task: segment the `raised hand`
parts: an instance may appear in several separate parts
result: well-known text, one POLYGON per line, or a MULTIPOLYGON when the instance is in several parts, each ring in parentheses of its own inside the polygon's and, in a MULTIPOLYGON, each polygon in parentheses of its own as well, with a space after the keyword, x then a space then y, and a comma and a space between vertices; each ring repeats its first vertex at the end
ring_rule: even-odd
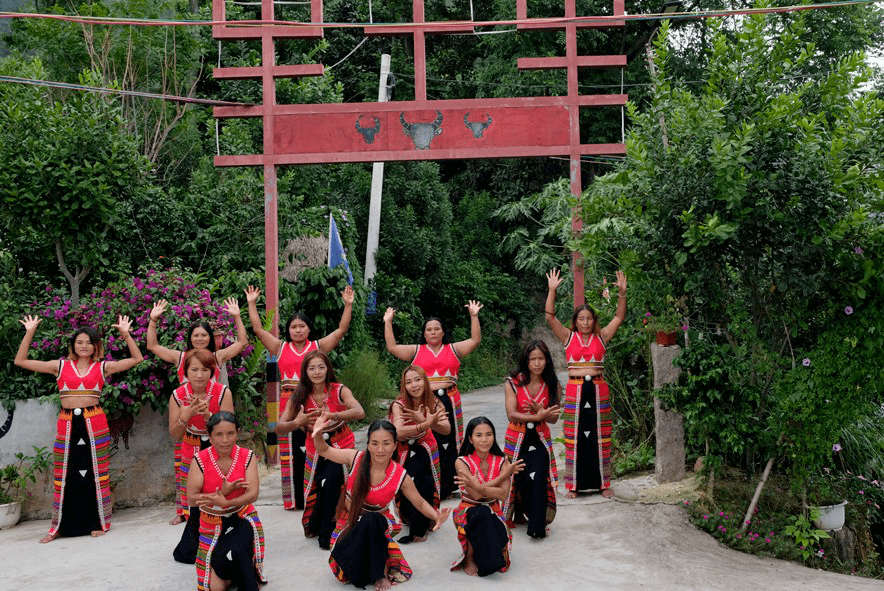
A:
POLYGON ((469 300, 468 304, 465 304, 471 316, 477 316, 479 312, 484 306, 478 301, 473 300, 469 300))
POLYGON ((415 410, 403 407, 403 414, 407 421, 409 421, 415 424, 419 424, 423 422, 426 418, 426 411, 424 406, 421 404, 417 410, 415 410))
POLYGON ((341 296, 345 305, 352 305, 354 301, 355 297, 355 292, 352 287, 353 286, 347 285, 341 295, 341 296))
POLYGON ((559 405, 554 405, 544 410, 544 416, 543 421, 548 422, 558 418, 561 412, 561 409, 559 405))
MULTIPOLYGON (((316 419, 313 426, 312 432, 312 436, 315 438, 323 432, 324 428, 328 426, 330 422, 330 416, 327 412, 322 412, 316 419)), ((311 415, 312 413, 315 411, 311 411, 311 415)))
POLYGON ((441 423, 443 418, 447 418, 447 412, 443 405, 435 412, 426 416, 429 422, 428 428, 432 428, 437 425, 441 423))
POLYGON ((250 285, 244 292, 246 296, 247 303, 250 304, 256 303, 260 296, 261 292, 259 288, 250 285))
POLYGON ((129 316, 120 315, 116 324, 112 325, 115 328, 125 337, 129 335, 131 327, 131 321, 129 316))
POLYGON ((392 321, 393 318, 395 314, 395 309, 391 307, 388 307, 385 312, 383 317, 383 321, 386 322, 392 321))
POLYGON ((238 316, 240 313, 240 308, 236 299, 231 297, 225 300, 223 309, 232 316, 238 316))
POLYGON ((616 285, 618 289, 619 294, 624 294, 627 288, 627 284, 626 277, 622 270, 618 270, 616 274, 616 285))
POLYGON ((561 273, 558 268, 554 268, 549 271, 546 275, 548 283, 548 290, 555 291, 562 284, 563 280, 561 277, 561 273))
POLYGON ((26 331, 31 332, 36 331, 37 326, 41 323, 42 319, 38 316, 34 315, 27 315, 22 319, 18 320, 24 327, 26 331))
POLYGON ((212 506, 225 507, 228 501, 218 488, 212 493, 203 493, 197 496, 196 502, 197 506, 203 507, 204 506, 212 506))
POLYGON ((163 299, 159 299, 154 305, 150 313, 150 319, 155 321, 159 319, 165 311, 168 305, 167 300, 163 299))
POLYGON ((481 484, 476 476, 468 472, 464 472, 458 471, 454 478, 455 483, 462 487, 477 490, 481 487, 481 484))

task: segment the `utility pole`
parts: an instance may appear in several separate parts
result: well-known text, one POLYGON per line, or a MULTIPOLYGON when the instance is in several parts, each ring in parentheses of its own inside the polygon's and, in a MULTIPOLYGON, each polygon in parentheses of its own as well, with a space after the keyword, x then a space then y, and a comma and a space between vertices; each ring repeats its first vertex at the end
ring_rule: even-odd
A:
MULTIPOLYGON (((384 162, 375 162, 373 165, 368 226, 364 282, 367 286, 376 273, 375 255, 378 248, 384 168, 384 162)), ((388 80, 390 73, 391 56, 383 53, 381 60, 380 79, 379 83, 378 102, 386 102, 390 99, 391 89, 388 85, 388 80)))

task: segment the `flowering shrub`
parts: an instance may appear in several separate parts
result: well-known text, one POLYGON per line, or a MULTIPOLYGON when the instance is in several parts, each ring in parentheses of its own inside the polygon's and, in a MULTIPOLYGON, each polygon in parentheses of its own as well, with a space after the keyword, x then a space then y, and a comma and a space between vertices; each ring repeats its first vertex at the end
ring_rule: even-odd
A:
MULTIPOLYGON (((149 269, 134 277, 122 279, 103 288, 97 288, 82 299, 80 309, 72 309, 71 302, 50 286, 46 286, 43 299, 33 299, 30 312, 44 317, 31 347, 39 351, 37 358, 52 359, 66 356, 69 338, 74 331, 85 326, 96 328, 103 339, 106 360, 122 359, 128 356, 128 346, 112 326, 119 315, 128 315, 132 321, 132 335, 143 351, 151 307, 157 299, 169 300, 169 308, 158 324, 158 341, 170 349, 184 349, 188 329, 196 321, 205 320, 223 335, 224 347, 232 343, 233 318, 222 309, 222 293, 216 302, 209 290, 197 286, 205 280, 202 276, 173 269, 162 271, 149 269)), ((103 391, 102 405, 109 416, 136 415, 145 404, 160 412, 165 410, 172 390, 177 387, 176 368, 147 352, 144 362, 127 372, 110 376, 103 391)), ((237 358, 228 364, 228 375, 232 386, 243 371, 242 359, 237 358)), ((254 348, 250 344, 241 356, 246 359, 254 348)))

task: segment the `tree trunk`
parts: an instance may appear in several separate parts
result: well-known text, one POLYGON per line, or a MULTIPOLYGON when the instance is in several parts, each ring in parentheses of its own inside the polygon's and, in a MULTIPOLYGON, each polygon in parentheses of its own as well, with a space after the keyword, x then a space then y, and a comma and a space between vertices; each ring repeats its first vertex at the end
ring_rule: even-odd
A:
POLYGON ((71 303, 73 309, 79 308, 79 290, 81 282, 88 274, 91 270, 91 264, 84 267, 77 267, 76 272, 72 274, 68 269, 65 260, 60 239, 56 239, 55 244, 56 254, 60 269, 68 281, 70 286, 71 296, 71 303))

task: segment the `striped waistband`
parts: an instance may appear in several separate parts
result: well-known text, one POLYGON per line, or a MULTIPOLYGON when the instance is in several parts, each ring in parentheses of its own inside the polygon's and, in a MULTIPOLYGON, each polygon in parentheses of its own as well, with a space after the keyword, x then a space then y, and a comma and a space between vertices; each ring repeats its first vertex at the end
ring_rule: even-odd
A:
POLYGON ((221 519, 237 514, 238 514, 242 517, 249 513, 251 505, 249 504, 236 509, 224 509, 215 506, 211 507, 200 507, 201 515, 211 523, 220 522, 221 519))
POLYGON ((72 391, 68 390, 60 393, 60 398, 63 399, 68 397, 83 396, 87 396, 91 397, 100 398, 100 391, 94 390, 72 391))
POLYGON ((581 384, 587 381, 604 381, 604 375, 602 374, 592 376, 569 376, 568 383, 575 384, 581 384))
POLYGON ((440 396, 445 393, 451 392, 457 389, 457 385, 456 383, 446 388, 435 388, 431 382, 431 389, 435 395, 440 396))
POLYGON ((104 415, 103 409, 98 405, 92 405, 94 406, 70 409, 61 409, 58 414, 59 419, 70 421, 75 416, 79 416, 83 415, 87 418, 91 418, 95 416, 104 415))

